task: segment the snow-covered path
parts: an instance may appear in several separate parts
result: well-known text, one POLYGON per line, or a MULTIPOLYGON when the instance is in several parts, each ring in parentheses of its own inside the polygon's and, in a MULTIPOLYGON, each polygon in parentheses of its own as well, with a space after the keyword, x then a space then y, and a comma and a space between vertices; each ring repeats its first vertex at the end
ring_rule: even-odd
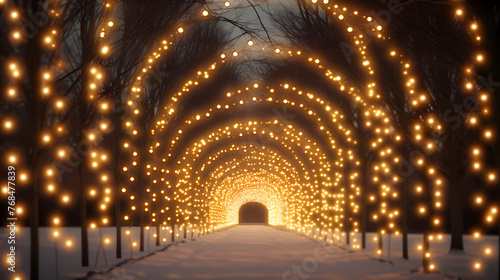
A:
POLYGON ((130 263, 111 273, 103 275, 94 275, 91 279, 223 279, 231 280, 240 279, 250 280, 261 279, 325 279, 447 279, 443 274, 435 274, 427 275, 410 272, 418 266, 418 261, 397 261, 395 265, 371 259, 361 251, 350 251, 334 246, 327 246, 291 232, 283 231, 271 227, 255 225, 233 227, 195 240, 191 240, 171 247, 167 250, 136 262, 130 263))

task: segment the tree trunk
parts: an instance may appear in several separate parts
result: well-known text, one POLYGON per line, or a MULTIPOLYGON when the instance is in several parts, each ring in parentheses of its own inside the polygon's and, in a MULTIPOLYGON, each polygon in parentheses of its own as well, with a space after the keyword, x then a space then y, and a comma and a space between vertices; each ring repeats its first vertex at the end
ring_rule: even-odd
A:
MULTIPOLYGON (((85 9, 81 14, 81 19, 80 38, 82 46, 81 91, 82 98, 80 100, 80 115, 80 137, 79 139, 81 143, 86 143, 84 132, 84 129, 87 125, 87 120, 86 116, 90 107, 87 103, 86 98, 91 95, 89 86, 90 84, 90 67, 95 54, 94 50, 95 46, 95 30, 94 26, 95 22, 95 1, 93 1, 86 7, 81 7, 85 9)), ((79 199, 80 211, 81 243, 81 248, 82 266, 87 267, 89 263, 88 225, 87 218, 87 203, 86 199, 87 195, 87 191, 86 180, 87 176, 86 172, 88 167, 87 156, 89 156, 83 153, 79 155, 82 159, 79 167, 80 183, 80 195, 79 199)))
POLYGON ((364 141, 360 140, 358 144, 359 148, 360 165, 359 166, 361 180, 360 185, 360 203, 361 219, 360 223, 361 239, 361 245, 362 249, 366 249, 366 232, 368 212, 367 205, 367 193, 369 184, 368 171, 368 165, 366 155, 366 151, 364 145, 364 141))
MULTIPOLYGON (((424 230, 423 237, 423 247, 422 249, 423 253, 422 262, 425 274, 431 272, 430 266, 430 262, 429 258, 427 254, 430 254, 430 242, 429 238, 428 225, 426 225, 424 230)), ((426 218, 426 223, 428 222, 426 218)))
MULTIPOLYGON (((120 192, 121 194, 120 184, 119 159, 115 163, 114 181, 115 187, 115 218, 116 240, 116 258, 120 259, 122 256, 122 251, 121 224, 122 220, 121 205, 121 197, 120 192)), ((115 156, 118 157, 118 153, 115 149, 115 156)), ((115 144, 118 146, 118 143, 115 144)))
POLYGON ((32 160, 34 165, 32 165, 33 175, 32 181, 31 206, 30 211, 31 213, 30 220, 30 279, 39 280, 39 179, 38 181, 39 167, 38 163, 39 161, 37 154, 32 160))
POLYGON ((450 213, 451 231, 451 240, 450 251, 455 250, 464 250, 463 240, 464 226, 464 213, 464 195, 465 193, 463 181, 463 177, 459 174, 458 170, 454 169, 452 173, 451 178, 449 178, 450 213))
POLYGON ((429 273, 433 271, 430 267, 430 260, 428 254, 430 255, 430 239, 429 239, 431 232, 432 218, 434 214, 433 207, 432 197, 431 192, 431 182, 424 172, 421 176, 425 180, 423 185, 424 189, 424 195, 426 203, 428 209, 428 214, 424 216, 423 235, 423 241, 422 256, 424 272, 429 273))
POLYGON ((80 193, 79 197, 80 213, 81 240, 81 250, 82 266, 86 268, 89 264, 88 234, 87 215, 87 207, 86 194, 87 196, 85 179, 86 173, 86 166, 85 155, 79 168, 80 176, 80 193))
MULTIPOLYGON (((478 1, 477 6, 479 17, 484 23, 484 32, 486 39, 482 46, 487 47, 486 52, 490 57, 484 71, 486 73, 489 84, 487 85, 492 93, 490 97, 495 105, 494 108, 500 108, 500 98, 498 98, 498 86, 494 87, 493 83, 500 81, 500 54, 498 50, 500 47, 500 28, 498 22, 495 18, 499 15, 499 4, 495 1, 482 0, 484 1, 478 1)), ((491 121, 497 132, 500 131, 500 115, 496 110, 492 110, 493 114, 491 121)), ((500 164, 500 141, 496 140, 493 144, 495 164, 500 164)), ((498 177, 491 187, 496 191, 492 191, 496 198, 500 197, 500 187, 498 177)), ((500 219, 498 219, 498 245, 497 252, 500 252, 500 219)), ((497 261, 498 275, 498 279, 500 280, 500 257, 497 261)))
POLYGON ((350 206, 349 200, 350 194, 350 189, 349 180, 346 178, 349 176, 350 172, 349 164, 345 163, 344 173, 343 176, 343 180, 345 191, 345 203, 346 203, 344 207, 344 225, 346 237, 346 245, 350 245, 350 212, 349 214, 350 206))
POLYGON ((156 233, 155 244, 156 246, 160 246, 160 239, 161 241, 160 234, 160 228, 162 224, 161 219, 164 215, 161 215, 162 207, 163 205, 164 195, 161 194, 161 187, 157 186, 159 184, 155 184, 155 192, 157 196, 156 199, 155 206, 156 204, 155 211, 156 215, 155 219, 156 227, 156 233))
POLYGON ((30 81, 32 81, 31 90, 35 100, 32 101, 31 106, 31 110, 34 118, 33 121, 33 130, 34 136, 31 140, 32 153, 29 157, 29 162, 30 170, 32 170, 31 187, 30 228, 30 279, 39 280, 39 195, 40 181, 39 183, 40 161, 42 150, 38 138, 42 129, 44 116, 42 107, 43 101, 38 98, 43 95, 38 91, 41 87, 40 74, 39 70, 40 66, 41 53, 36 40, 40 36, 36 36, 29 44, 27 48, 29 54, 31 58, 28 63, 29 75, 30 81))
POLYGON ((160 230, 161 224, 160 219, 161 209, 160 204, 161 206, 161 197, 159 197, 158 199, 157 197, 157 202, 156 219, 156 237, 155 242, 156 246, 160 246, 160 230))
POLYGON ((381 256, 383 253, 383 235, 379 230, 377 233, 378 249, 380 253, 381 256))
MULTIPOLYGON (((138 172, 139 172, 138 177, 141 179, 137 182, 139 183, 138 189, 139 193, 139 201, 140 205, 138 208, 139 212, 140 242, 140 251, 142 252, 144 251, 145 239, 145 220, 146 222, 145 215, 144 205, 145 199, 144 190, 143 188, 145 183, 143 171, 139 169, 138 172)), ((138 159, 138 166, 143 166, 143 160, 142 162, 143 156, 141 156, 141 160, 138 159)), ((138 147, 142 147, 144 146, 140 146, 138 147)))
POLYGON ((402 256, 403 258, 409 260, 408 251, 408 200, 407 195, 408 197, 408 183, 403 183, 402 186, 402 190, 401 197, 402 201, 401 210, 401 218, 402 240, 402 256))
POLYGON ((81 262, 83 267, 89 267, 89 246, 88 242, 87 207, 87 202, 86 198, 87 194, 85 178, 86 178, 86 156, 82 155, 82 161, 79 167, 80 179, 80 194, 79 196, 80 214, 81 242, 81 262))

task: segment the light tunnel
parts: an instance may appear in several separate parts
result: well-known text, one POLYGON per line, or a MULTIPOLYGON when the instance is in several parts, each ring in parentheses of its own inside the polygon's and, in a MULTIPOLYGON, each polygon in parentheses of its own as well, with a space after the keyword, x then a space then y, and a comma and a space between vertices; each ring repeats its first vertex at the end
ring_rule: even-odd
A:
MULTIPOLYGON (((375 75, 377 70, 368 57, 370 46, 361 35, 355 35, 352 42, 360 47, 352 50, 361 65, 357 70, 368 77, 364 82, 350 72, 330 61, 324 64, 325 59, 300 50, 274 49, 275 55, 307 68, 331 86, 334 91, 329 96, 317 92, 313 85, 295 85, 285 76, 278 77, 278 83, 254 83, 221 90, 214 101, 187 114, 181 111, 183 100, 232 59, 229 54, 221 54, 221 60, 198 72, 191 78, 167 101, 149 134, 152 140, 147 152, 156 160, 156 173, 161 182, 165 181, 171 197, 176 201, 174 220, 184 226, 198 225, 204 228, 221 228, 238 223, 238 209, 247 202, 258 202, 269 208, 269 225, 281 225, 305 233, 312 233, 316 227, 331 233, 335 241, 350 233, 363 232, 361 244, 354 243, 354 247, 365 246, 364 236, 368 221, 377 224, 376 229, 380 234, 392 233, 399 235, 405 226, 401 224, 401 196, 406 196, 404 179, 399 172, 401 163, 405 161, 405 156, 400 147, 409 141, 425 151, 428 156, 437 150, 439 144, 427 136, 443 129, 444 122, 434 115, 423 117, 423 123, 414 126, 415 139, 408 139, 408 127, 398 123, 384 98, 385 82, 375 75)), ((399 64, 399 77, 408 95, 408 102, 414 107, 424 107, 431 102, 426 94, 417 94, 416 74, 412 72, 411 62, 401 53, 391 50, 385 63, 399 64)), ((430 164, 419 173, 429 182, 427 192, 443 193, 443 176, 430 164)), ((431 199, 436 207, 429 222, 439 232, 442 200, 437 196, 431 199)), ((377 35, 376 40, 387 40, 380 25, 369 30, 377 35)), ((348 22, 342 15, 340 26, 348 22)), ((416 162, 426 162, 423 154, 416 162)), ((347 33, 353 33, 354 29, 348 26, 347 33)), ((366 25, 373 27, 370 19, 366 25)))
MULTIPOLYGON (((289 40, 275 40, 268 36, 258 36, 238 25, 245 32, 231 44, 222 43, 229 34, 217 24, 236 22, 224 18, 223 11, 232 3, 193 3, 185 10, 191 12, 156 29, 136 57, 130 57, 121 41, 129 34, 114 25, 133 26, 123 19, 128 4, 105 0, 95 15, 104 26, 95 29, 94 53, 85 53, 86 64, 64 74, 64 54, 52 57, 49 53, 71 49, 72 44, 49 44, 37 52, 46 55, 39 61, 41 72, 23 76, 20 69, 31 69, 30 60, 21 68, 8 54, 7 103, 13 101, 18 90, 37 93, 25 109, 38 115, 15 118, 6 113, 5 131, 9 134, 16 122, 25 124, 36 136, 26 132, 17 140, 32 137, 31 147, 23 158, 16 148, 6 152, 7 162, 19 165, 22 183, 29 187, 33 207, 38 207, 41 197, 61 193, 61 204, 66 207, 76 200, 81 207, 80 220, 83 265, 88 266, 88 230, 115 225, 117 244, 122 242, 121 227, 139 227, 139 248, 143 252, 146 237, 151 233, 157 246, 189 233, 206 234, 239 224, 242 207, 250 203, 260 204, 267 210, 269 226, 301 233, 334 244, 345 242, 353 249, 366 249, 368 233, 374 232, 380 256, 384 253, 383 236, 400 235, 407 239, 410 229, 423 233, 422 254, 424 271, 436 270, 430 258, 430 241, 451 232, 453 249, 463 247, 464 214, 467 210, 484 223, 470 227, 492 232, 491 226, 498 220, 496 194, 497 188, 495 117, 490 84, 483 78, 487 54, 481 47, 483 35, 473 8, 465 9, 465 1, 446 1, 445 8, 432 11, 429 1, 408 1, 395 6, 416 5, 425 12, 435 12, 440 22, 420 23, 437 32, 436 26, 453 25, 450 42, 441 43, 437 35, 410 28, 409 20, 399 13, 419 19, 407 9, 397 13, 386 7, 390 20, 374 12, 383 4, 337 1, 299 1, 296 9, 305 17, 296 22, 277 13, 272 18, 289 40), (466 195, 474 196, 471 206, 464 206, 466 195), (39 90, 22 83, 21 77, 30 80, 39 90), (445 49, 429 55, 430 45, 445 49), (203 50, 203 57, 198 56, 193 47, 203 50), (427 48, 415 48, 416 39, 427 48), (215 33, 202 33, 210 26, 215 33), (85 152, 73 152, 84 145, 85 152), (171 240, 161 237, 169 231, 171 240), (175 61, 179 69, 169 68, 175 61), (463 181, 473 186, 466 190, 463 181)), ((46 213, 59 213, 49 219, 52 227, 60 227, 65 219, 56 206, 46 213)), ((9 1, 13 29, 20 29, 15 18, 22 9, 9 1)), ((37 208, 31 219, 33 236, 38 234, 40 215, 37 208)), ((37 238, 32 237, 32 249, 38 250, 37 238)), ((61 25, 50 32, 68 31, 61 25)), ((49 35, 44 42, 56 40, 49 35)))

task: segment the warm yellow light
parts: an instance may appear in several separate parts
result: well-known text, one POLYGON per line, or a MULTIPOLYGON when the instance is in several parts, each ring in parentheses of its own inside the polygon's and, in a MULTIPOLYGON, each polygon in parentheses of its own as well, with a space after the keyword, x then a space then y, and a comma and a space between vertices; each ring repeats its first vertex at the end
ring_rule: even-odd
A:
POLYGON ((7 121, 4 122, 4 127, 9 130, 10 129, 14 126, 13 125, 12 121, 7 120, 7 121))
POLYGON ((489 173, 488 175, 488 179, 489 181, 493 181, 497 178, 496 177, 495 173, 489 173))
POLYGON ((12 89, 12 88, 8 90, 8 94, 10 97, 14 97, 16 94, 16 93, 15 89, 12 89))
POLYGON ((491 138, 493 134, 492 133, 490 130, 486 130, 484 133, 484 135, 487 139, 491 138))

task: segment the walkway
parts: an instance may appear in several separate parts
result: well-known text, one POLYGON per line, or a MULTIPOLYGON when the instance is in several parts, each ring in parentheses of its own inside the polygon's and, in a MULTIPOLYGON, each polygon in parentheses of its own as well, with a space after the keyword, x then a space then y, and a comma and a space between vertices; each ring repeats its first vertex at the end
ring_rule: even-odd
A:
POLYGON ((121 280, 136 279, 215 279, 224 280, 287 279, 291 280, 308 279, 312 280, 359 279, 443 279, 443 275, 433 274, 434 275, 410 274, 411 269, 416 267, 412 262, 400 262, 396 265, 380 262, 369 258, 360 251, 350 252, 334 246, 325 247, 318 243, 291 232, 281 231, 271 227, 255 225, 238 226, 200 238, 195 241, 189 239, 186 243, 173 246, 167 250, 156 254, 145 259, 129 264, 110 274, 94 276, 90 279, 117 279, 121 280))

